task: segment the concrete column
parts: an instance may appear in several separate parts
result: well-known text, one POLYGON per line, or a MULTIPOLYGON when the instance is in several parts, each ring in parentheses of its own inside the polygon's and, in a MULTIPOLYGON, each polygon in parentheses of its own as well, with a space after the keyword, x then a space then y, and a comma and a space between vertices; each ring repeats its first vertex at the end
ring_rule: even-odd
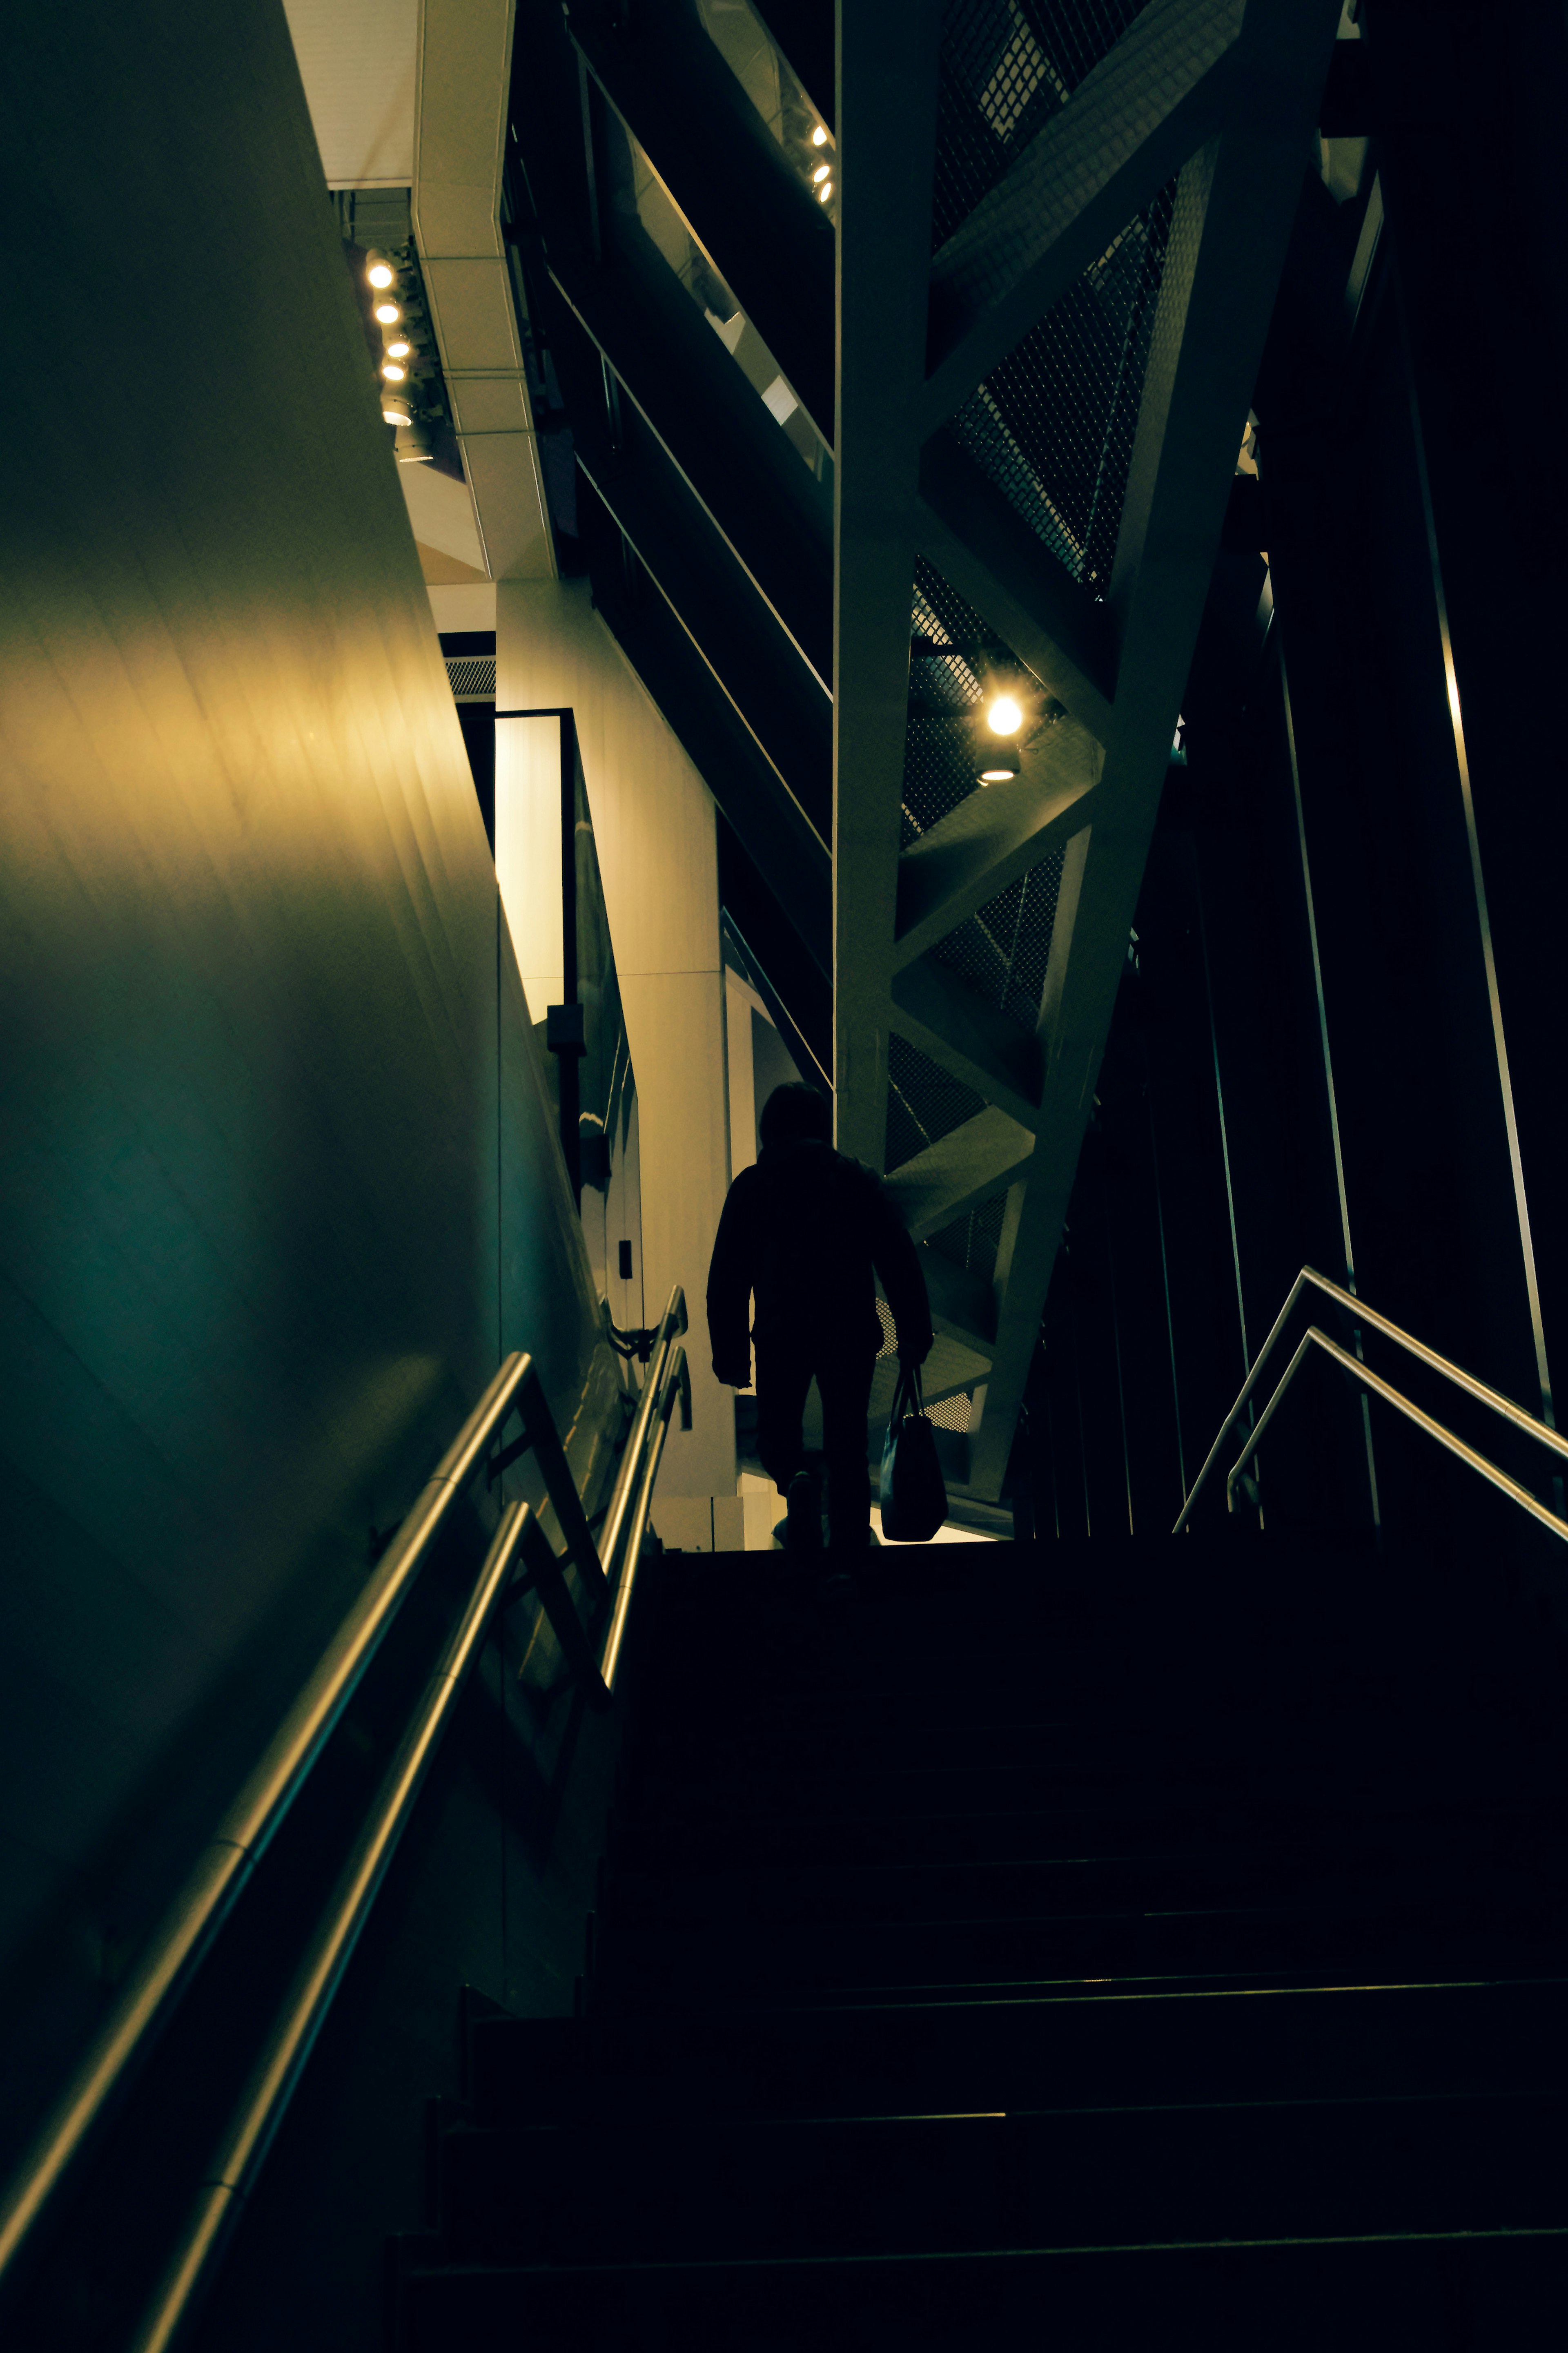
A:
MULTIPOLYGON (((711 796, 592 607, 586 583, 500 582, 497 586, 498 710, 574 710, 639 1102, 644 1293, 650 1317, 658 1314, 674 1282, 684 1285, 689 1311, 693 1427, 689 1435, 672 1426, 653 1516, 665 1541, 690 1549, 742 1544, 731 1393, 711 1377, 703 1306, 708 1262, 730 1173, 725 1003, 720 941, 715 817, 711 796)), ((502 769, 498 758, 498 850, 502 769)))

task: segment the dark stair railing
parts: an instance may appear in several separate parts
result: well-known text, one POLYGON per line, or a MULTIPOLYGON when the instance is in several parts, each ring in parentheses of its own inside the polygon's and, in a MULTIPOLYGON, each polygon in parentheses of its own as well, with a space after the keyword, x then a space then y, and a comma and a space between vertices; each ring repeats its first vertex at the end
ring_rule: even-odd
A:
MULTIPOLYGON (((1186 1525, 1206 1480, 1225 1451, 1226 1440, 1241 1419, 1304 1290, 1310 1285, 1348 1311, 1357 1324, 1377 1332, 1463 1391, 1563 1458, 1568 1458, 1568 1438, 1420 1341, 1310 1267, 1302 1267, 1247 1381, 1219 1430, 1172 1532, 1179 1535, 1186 1525)), ((1246 1447, 1226 1476, 1226 1512, 1235 1512, 1235 1489, 1303 1362, 1314 1347, 1328 1355, 1365 1391, 1377 1396, 1553 1533, 1568 1542, 1568 1523, 1489 1459, 1415 1404, 1317 1326, 1309 1326, 1256 1425, 1249 1424, 1246 1447)))
POLYGON ((652 1341, 651 1362, 596 1546, 531 1356, 509 1355, 427 1481, 268 1746, 216 1831, 0 2205, 0 2280, 179 2004, 359 1685, 453 1510, 513 1410, 521 1418, 524 1439, 493 1461, 533 1451, 566 1544, 559 1557, 528 1504, 506 1506, 453 1634, 409 1724, 195 2204, 174 2256, 133 2343, 138 2353, 169 2345, 265 2157, 373 1904, 468 1674, 499 1612, 527 1590, 535 1590, 565 1655, 596 1705, 609 1705, 652 1494, 674 1406, 691 1427, 684 1293, 677 1285, 652 1341), (565 1577, 574 1567, 591 1607, 585 1627, 565 1577))

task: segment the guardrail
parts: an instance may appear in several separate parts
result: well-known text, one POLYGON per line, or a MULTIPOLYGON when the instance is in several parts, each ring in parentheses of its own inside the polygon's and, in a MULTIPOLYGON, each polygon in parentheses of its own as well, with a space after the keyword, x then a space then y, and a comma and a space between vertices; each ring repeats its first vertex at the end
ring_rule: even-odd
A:
POLYGON ((169 2268, 133 2341, 136 2353, 169 2345, 268 2147, 375 1896, 465 1681, 499 1613, 524 1591, 535 1590, 569 1663, 598 1706, 610 1705, 637 1562, 669 1419, 678 1401, 690 1428, 690 1386, 680 1336, 687 1327, 684 1296, 678 1285, 655 1335, 649 1369, 596 1546, 531 1356, 510 1355, 440 1461, 252 1773, 215 1831, 0 2205, 1 2280, 73 2165, 167 2024, 365 1673, 442 1528, 511 1412, 520 1413, 524 1435, 498 1461, 533 1451, 566 1546, 558 1556, 529 1504, 505 1507, 460 1620, 400 1745, 211 2167, 169 2268), (566 1577, 574 1566, 590 1608, 584 1623, 566 1577))
MULTIPOLYGON (((1355 1295, 1308 1266, 1302 1268, 1233 1408, 1222 1424, 1172 1532, 1181 1534, 1229 1435, 1243 1414, 1304 1290, 1310 1285, 1344 1308, 1359 1325, 1376 1332, 1560 1457, 1568 1459, 1568 1438, 1410 1335, 1355 1295)), ((1250 1427, 1243 1451, 1226 1476, 1226 1512, 1234 1512, 1236 1485, 1309 1353, 1316 1347, 1346 1370, 1363 1390, 1381 1398, 1557 1535, 1568 1542, 1568 1524, 1529 1491, 1313 1324, 1305 1333, 1258 1421, 1250 1427)))

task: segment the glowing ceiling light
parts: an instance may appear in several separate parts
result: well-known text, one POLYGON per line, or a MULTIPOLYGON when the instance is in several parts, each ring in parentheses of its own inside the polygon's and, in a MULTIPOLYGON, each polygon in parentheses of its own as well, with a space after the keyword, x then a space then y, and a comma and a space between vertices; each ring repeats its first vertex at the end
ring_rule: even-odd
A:
POLYGON ((813 183, 818 185, 829 178, 831 167, 826 163, 817 166, 813 173, 812 177, 813 183))
POLYGON ((1016 758, 1004 758, 979 771, 978 780, 983 786, 1011 780, 1020 773, 1016 758))
POLYGON ((819 148, 826 143, 828 134, 823 125, 819 124, 815 127, 811 135, 811 142, 814 146, 819 148))
POLYGON ((988 723, 993 732, 1000 735, 1015 735, 1022 724, 1023 713, 1018 702, 1008 695, 1000 695, 993 702, 987 713, 988 723))
POLYGON ((405 359, 410 354, 411 345, 405 338, 399 337, 386 343, 387 355, 394 360, 405 359))
POLYGON ((412 413, 409 401, 400 395, 384 394, 382 399, 382 415, 386 424, 396 427, 408 427, 412 421, 412 413))
POLYGON ((832 181, 825 181, 818 188, 818 201, 826 205, 830 199, 833 193, 832 181))
POLYGON ((395 283, 395 272, 392 265, 383 256, 375 256, 371 259, 366 272, 367 280, 372 287, 380 290, 389 288, 395 283))
POLYGON ((374 310, 374 318, 384 325, 395 324, 401 316, 400 308, 394 301, 386 300, 375 304, 374 310))
POLYGON ((406 370, 396 361, 389 357, 383 364, 382 374, 388 382, 400 383, 405 380, 406 370))

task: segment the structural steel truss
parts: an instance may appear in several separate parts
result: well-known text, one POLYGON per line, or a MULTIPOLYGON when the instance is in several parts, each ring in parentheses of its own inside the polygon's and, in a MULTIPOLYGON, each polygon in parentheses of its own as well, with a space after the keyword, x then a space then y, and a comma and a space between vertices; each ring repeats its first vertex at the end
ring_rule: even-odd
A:
POLYGON ((837 1141, 887 1175, 925 1252, 939 1338, 927 1396, 973 1388, 969 1486, 999 1493, 1055 1261, 1184 690, 1336 27, 1339 0, 840 0, 831 89, 828 1, 517 0, 506 222, 544 431, 568 436, 578 547, 598 604, 819 973, 832 972, 837 1141), (976 681, 998 651, 1033 699, 1037 724, 1015 779, 981 789, 961 757, 973 715, 921 696, 918 674, 976 681), (1004 987, 975 987, 976 950, 994 952, 998 904, 1019 911, 1004 987), (910 765, 931 743, 948 758, 943 790, 911 809, 910 765), (962 1219, 984 1247, 952 1246, 962 1219))
MULTIPOLYGON (((888 1165, 889 1063, 903 1040, 978 1106, 888 1176, 917 1239, 931 1239, 984 1203, 1000 1229, 994 1266, 977 1272, 928 1250, 940 1349, 936 1377, 981 1366, 970 1437, 970 1487, 983 1496, 1000 1492, 1089 1116, 1180 706, 1338 17, 1338 0, 1152 0, 1043 123, 932 257, 931 224, 943 48, 963 10, 928 0, 855 0, 839 9, 834 833, 835 1053, 838 1144, 879 1168, 888 1165), (1145 329, 1113 561, 1092 586, 1064 555, 1067 526, 1041 522, 960 428, 960 417, 1037 325, 1159 204, 1163 262, 1145 329), (1003 640, 1064 715, 1039 728, 1015 780, 975 790, 910 841, 903 811, 912 580, 922 557, 1003 640), (1011 883, 1054 857, 1060 870, 1033 1035, 957 977, 941 945, 1011 883)), ((1017 53, 1027 58, 1037 11, 1016 7, 1017 53)))

